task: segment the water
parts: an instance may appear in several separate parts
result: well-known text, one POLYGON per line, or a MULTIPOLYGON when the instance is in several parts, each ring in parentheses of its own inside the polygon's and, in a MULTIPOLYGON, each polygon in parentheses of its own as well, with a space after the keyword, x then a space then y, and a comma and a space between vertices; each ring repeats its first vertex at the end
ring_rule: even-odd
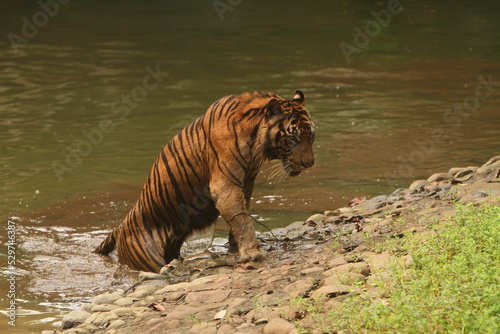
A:
MULTIPOLYGON (((0 4, 0 162, 2 235, 2 251, 1 310, 8 309, 8 217, 15 222, 18 312, 14 329, 22 334, 50 328, 58 315, 99 292, 128 287, 135 274, 89 252, 124 216, 136 198, 156 156, 171 137, 206 110, 212 102, 225 95, 255 90, 272 91, 290 99, 297 88, 302 90, 317 127, 315 149, 316 165, 300 177, 269 185, 265 170, 256 182, 252 214, 271 228, 307 218, 309 214, 343 206, 353 197, 386 194, 419 178, 457 166, 479 165, 500 152, 498 139, 500 88, 476 88, 485 80, 500 81, 500 45, 499 4, 473 0, 447 2, 401 1, 403 9, 391 14, 389 21, 362 41, 355 33, 375 21, 373 14, 387 9, 387 2, 295 1, 242 1, 231 10, 218 14, 211 1, 149 1, 145 3, 129 1, 72 1, 59 7, 45 22, 38 2, 21 1, 0 4), (358 48, 348 62, 340 47, 342 42, 358 48), (25 39, 16 52, 11 45, 12 33, 25 39), (31 31, 23 25, 34 20, 40 26, 31 31)), ((223 221, 216 229, 223 234, 223 221)))

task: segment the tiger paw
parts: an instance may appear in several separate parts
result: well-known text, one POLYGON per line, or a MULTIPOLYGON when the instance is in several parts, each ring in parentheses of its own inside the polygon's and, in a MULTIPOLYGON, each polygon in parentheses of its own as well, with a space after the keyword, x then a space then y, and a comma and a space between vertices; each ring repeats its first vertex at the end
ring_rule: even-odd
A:
POLYGON ((240 262, 244 262, 261 261, 265 258, 266 254, 260 247, 258 248, 252 248, 244 251, 240 251, 240 262))

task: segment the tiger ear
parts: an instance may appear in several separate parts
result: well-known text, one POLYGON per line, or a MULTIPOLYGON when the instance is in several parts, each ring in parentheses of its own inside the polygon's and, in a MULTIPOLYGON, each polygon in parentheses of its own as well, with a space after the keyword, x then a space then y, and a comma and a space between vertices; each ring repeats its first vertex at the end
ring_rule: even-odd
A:
POLYGON ((305 97, 303 93, 299 90, 298 89, 295 93, 293 100, 293 101, 298 103, 302 105, 305 105, 305 97))
POLYGON ((282 112, 280 104, 278 100, 273 98, 268 102, 267 107, 269 117, 277 116, 282 114, 282 112))

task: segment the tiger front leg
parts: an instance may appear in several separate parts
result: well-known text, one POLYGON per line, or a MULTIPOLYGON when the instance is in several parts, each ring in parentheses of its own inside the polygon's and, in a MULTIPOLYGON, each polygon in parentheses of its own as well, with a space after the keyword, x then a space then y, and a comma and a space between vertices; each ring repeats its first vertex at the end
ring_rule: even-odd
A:
POLYGON ((251 221, 248 213, 241 213, 228 222, 234 243, 236 243, 238 250, 241 262, 260 261, 265 258, 265 253, 256 237, 255 230, 251 221))
POLYGON ((216 187, 216 189, 222 189, 225 191, 212 191, 212 195, 217 208, 222 216, 228 224, 230 229, 230 244, 237 247, 242 262, 257 261, 264 259, 265 254, 256 237, 255 230, 251 221, 242 189, 234 186, 230 187, 226 185, 223 187, 216 187))

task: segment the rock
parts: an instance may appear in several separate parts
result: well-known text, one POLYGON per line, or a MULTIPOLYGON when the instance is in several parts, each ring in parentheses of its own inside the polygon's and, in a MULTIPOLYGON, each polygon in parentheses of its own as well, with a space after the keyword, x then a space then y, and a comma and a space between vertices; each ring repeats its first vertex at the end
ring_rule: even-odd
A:
POLYGON ((304 224, 304 222, 302 221, 299 221, 295 222, 291 224, 286 227, 287 229, 292 230, 301 228, 304 224))
POLYGON ((326 312, 330 311, 331 310, 335 309, 343 304, 340 302, 334 299, 330 299, 325 303, 323 304, 322 309, 326 312))
POLYGON ((120 306, 128 306, 132 305, 132 304, 141 299, 128 297, 124 297, 115 301, 114 304, 120 306))
POLYGON ((338 257, 332 260, 328 261, 327 265, 331 268, 331 267, 335 267, 346 264, 347 262, 347 260, 343 257, 338 257))
POLYGON ((123 293, 121 292, 116 292, 112 293, 106 293, 98 295, 94 298, 93 303, 94 304, 111 304, 123 296, 123 293))
POLYGON ((182 282, 180 283, 168 285, 155 291, 155 294, 158 295, 162 295, 173 292, 176 292, 180 290, 183 290, 188 287, 191 286, 191 283, 187 282, 182 282))
POLYGON ((335 267, 324 272, 323 275, 326 276, 339 275, 348 272, 352 272, 359 273, 365 276, 368 276, 370 272, 370 268, 368 266, 365 262, 359 262, 355 263, 349 263, 335 267))
POLYGON ((500 155, 499 155, 497 156, 496 156, 488 160, 489 161, 485 163, 482 167, 494 165, 500 165, 500 155))
POLYGON ((311 216, 305 221, 312 221, 318 224, 324 222, 328 217, 326 215, 322 214, 315 214, 311 216))
POLYGON ((467 167, 469 168, 464 168, 452 174, 453 176, 454 181, 463 182, 464 182, 472 178, 473 177, 475 172, 477 171, 478 167, 467 167))
POLYGON ((154 292, 158 290, 158 287, 149 285, 141 285, 137 287, 134 292, 128 294, 127 297, 132 298, 143 298, 154 293, 154 292))
POLYGON ((87 318, 91 316, 91 313, 81 310, 75 310, 63 316, 62 323, 63 329, 68 329, 76 326, 83 323, 87 318))
POLYGON ((412 183, 409 188, 411 190, 420 191, 426 186, 430 184, 430 182, 426 180, 417 180, 412 183))
POLYGON ((196 324, 191 328, 190 332, 196 334, 215 334, 217 333, 217 329, 215 325, 213 325, 205 323, 199 323, 201 324, 196 324))
POLYGON ((296 328, 295 325, 289 322, 284 319, 279 318, 275 318, 268 322, 265 326, 263 332, 265 334, 288 334, 288 333, 296 328))
POLYGON ((231 334, 235 332, 234 327, 232 325, 228 324, 223 324, 218 328, 217 333, 218 334, 231 334))
POLYGON ((431 183, 434 182, 445 182, 450 181, 454 178, 453 177, 451 174, 447 173, 437 173, 432 175, 426 180, 431 183))
POLYGON ((333 285, 337 284, 350 285, 359 283, 363 283, 366 279, 366 276, 363 275, 359 273, 351 272, 346 272, 348 273, 343 273, 339 275, 334 275, 326 278, 324 282, 324 285, 333 285))
MULTIPOLYGON (((77 327, 78 328, 72 328, 65 331, 64 330, 64 334, 90 334, 90 331, 86 329, 77 327)), ((109 333, 108 331, 107 333, 109 333)))
POLYGON ((162 274, 155 273, 149 272, 140 272, 139 277, 139 281, 150 280, 154 280, 158 279, 163 280, 167 279, 167 276, 162 274))
POLYGON ((123 320, 119 319, 111 322, 107 328, 109 329, 113 329, 120 328, 126 326, 126 322, 123 320))
POLYGON ((308 280, 299 280, 284 287, 283 291, 287 292, 293 297, 299 297, 303 296, 312 289, 314 285, 314 281, 310 279, 308 280))
POLYGON ((87 324, 91 324, 97 326, 101 326, 111 321, 115 320, 119 318, 119 315, 112 313, 95 313, 85 320, 86 325, 87 324))
POLYGON ((372 275, 367 278, 366 282, 366 286, 369 287, 378 287, 388 285, 391 281, 391 277, 389 272, 384 271, 372 275))
POLYGON ((300 271, 300 274, 306 276, 313 275, 321 273, 325 270, 323 267, 310 267, 312 268, 307 268, 303 270, 300 271))
POLYGON ((137 314, 141 312, 148 311, 150 311, 151 310, 147 307, 120 307, 109 312, 110 314, 114 314, 120 316, 128 316, 137 314))
POLYGON ((91 312, 92 307, 96 306, 95 305, 91 303, 83 303, 80 307, 79 309, 87 312, 91 312))
POLYGON ((120 307, 120 306, 112 304, 97 304, 92 307, 91 312, 109 312, 120 307))
POLYGON ((228 297, 231 292, 231 290, 216 289, 211 291, 200 291, 192 292, 186 295, 185 300, 186 303, 216 303, 224 301, 228 297))
POLYGON ((347 285, 337 284, 334 285, 327 285, 320 288, 316 290, 311 294, 311 298, 316 299, 314 298, 318 298, 322 296, 326 296, 330 298, 334 298, 338 296, 348 294, 352 292, 358 293, 358 294, 362 292, 359 288, 347 285))
POLYGON ((498 156, 491 159, 486 163, 482 166, 480 167, 476 170, 476 174, 483 177, 489 175, 489 174, 497 171, 500 167, 500 156, 498 156))

